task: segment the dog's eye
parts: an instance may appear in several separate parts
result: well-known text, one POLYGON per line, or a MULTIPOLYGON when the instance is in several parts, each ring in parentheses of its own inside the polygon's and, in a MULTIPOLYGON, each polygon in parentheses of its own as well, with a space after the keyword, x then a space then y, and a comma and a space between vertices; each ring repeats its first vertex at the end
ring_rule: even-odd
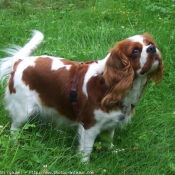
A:
POLYGON ((135 48, 132 52, 132 54, 136 54, 140 53, 140 50, 137 48, 135 48))

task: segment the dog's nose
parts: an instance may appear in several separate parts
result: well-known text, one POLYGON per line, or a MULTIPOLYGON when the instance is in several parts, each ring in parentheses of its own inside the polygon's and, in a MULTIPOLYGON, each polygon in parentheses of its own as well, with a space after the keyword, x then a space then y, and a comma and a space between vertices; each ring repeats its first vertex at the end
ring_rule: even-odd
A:
POLYGON ((154 45, 150 44, 150 45, 146 50, 147 53, 156 53, 156 49, 154 45))

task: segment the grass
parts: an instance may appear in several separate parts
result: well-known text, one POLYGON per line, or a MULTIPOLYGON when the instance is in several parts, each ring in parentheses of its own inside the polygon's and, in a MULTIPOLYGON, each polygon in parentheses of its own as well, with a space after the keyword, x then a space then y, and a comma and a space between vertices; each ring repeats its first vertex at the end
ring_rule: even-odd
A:
MULTIPOLYGON (((108 51, 116 42, 132 35, 146 32, 151 34, 156 41, 163 56, 165 67, 164 79, 160 85, 156 86, 151 82, 139 102, 132 123, 123 129, 117 129, 114 140, 115 145, 114 150, 119 149, 125 150, 117 153, 104 149, 99 150, 95 149, 91 157, 91 162, 87 165, 82 165, 79 161, 79 157, 76 153, 77 140, 75 128, 62 128, 62 132, 55 131, 53 125, 47 126, 37 122, 28 123, 23 129, 20 134, 19 144, 14 144, 10 137, 9 129, 10 127, 10 120, 7 113, 4 109, 3 98, 0 98, 0 125, 4 126, 0 133, 0 173, 8 174, 12 173, 29 174, 35 174, 39 172, 43 174, 46 169, 50 172, 57 174, 61 173, 68 174, 79 174, 112 175, 171 175, 175 174, 175 105, 175 83, 174 79, 175 73, 174 62, 175 44, 175 35, 174 14, 175 1, 157 0, 153 1, 149 0, 143 0, 142 2, 135 0, 107 0, 91 0, 87 1, 73 0, 41 0, 30 1, 16 0, 12 1, 8 0, 0 0, 0 48, 5 48, 12 44, 23 45, 29 39, 32 28, 42 31, 45 35, 45 40, 34 55, 45 54, 64 57, 73 60, 81 61, 94 60, 105 57, 108 51)), ((0 88, 1 97, 3 97, 4 87, 0 88)), ((1 51, 0 57, 6 56, 1 51)))

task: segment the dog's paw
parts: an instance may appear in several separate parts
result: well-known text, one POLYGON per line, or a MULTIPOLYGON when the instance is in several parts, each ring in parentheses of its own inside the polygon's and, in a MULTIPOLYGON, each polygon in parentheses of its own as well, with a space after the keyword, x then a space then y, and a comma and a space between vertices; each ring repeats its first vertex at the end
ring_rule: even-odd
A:
POLYGON ((81 163, 84 164, 88 164, 89 163, 89 159, 91 159, 87 156, 88 157, 84 157, 81 159, 81 163))
POLYGON ((109 150, 113 149, 114 145, 115 144, 111 143, 110 144, 108 147, 109 150))

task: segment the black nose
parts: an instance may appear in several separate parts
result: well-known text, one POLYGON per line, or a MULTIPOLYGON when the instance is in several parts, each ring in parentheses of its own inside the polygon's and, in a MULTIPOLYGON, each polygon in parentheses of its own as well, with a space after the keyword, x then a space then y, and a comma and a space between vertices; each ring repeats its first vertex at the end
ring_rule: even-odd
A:
POLYGON ((154 45, 151 44, 146 50, 147 53, 156 53, 156 49, 154 45))

